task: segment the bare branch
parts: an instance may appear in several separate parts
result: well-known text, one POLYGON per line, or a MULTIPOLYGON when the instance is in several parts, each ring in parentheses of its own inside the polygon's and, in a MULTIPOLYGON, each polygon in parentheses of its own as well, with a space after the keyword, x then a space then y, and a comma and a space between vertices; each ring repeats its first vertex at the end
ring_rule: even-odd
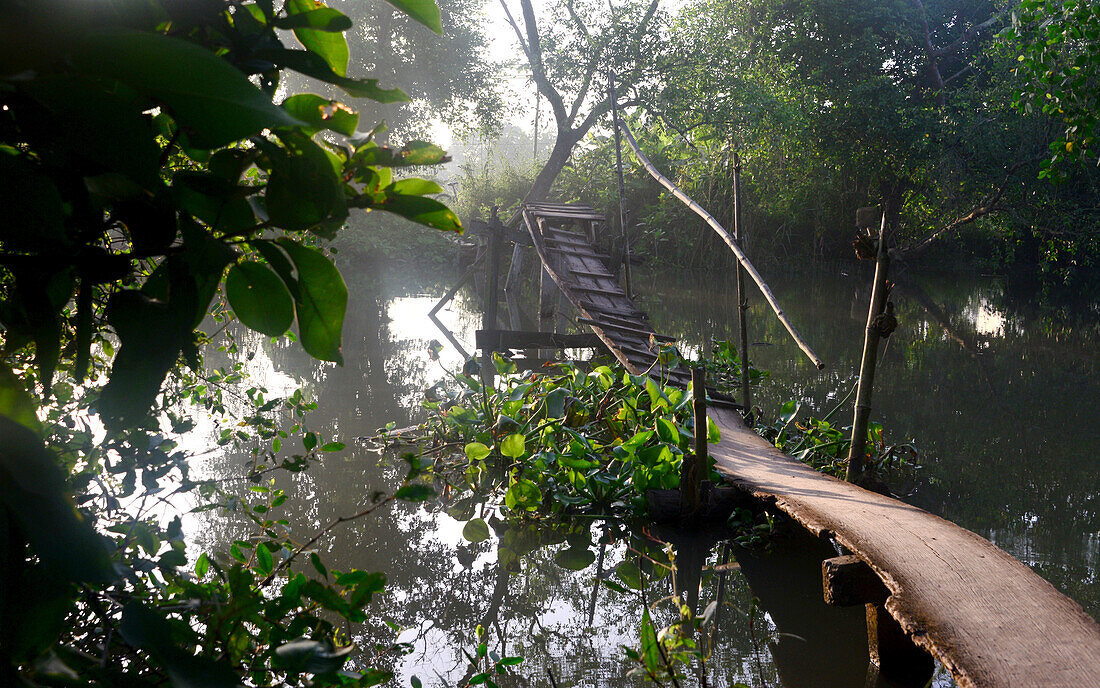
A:
POLYGON ((979 24, 973 25, 948 46, 932 51, 936 57, 940 57, 952 54, 960 49, 965 42, 978 34, 985 29, 991 26, 999 20, 1000 14, 995 14, 985 21, 979 24))
POLYGON ((504 11, 507 21, 514 31, 522 49, 529 62, 533 61, 532 53, 524 38, 524 34, 514 19, 507 4, 506 0, 499 0, 504 11))
POLYGON ((570 17, 574 23, 579 33, 583 35, 591 46, 593 43, 592 38, 588 30, 580 16, 575 11, 573 0, 567 0, 565 6, 570 17))
POLYGON ((1015 163, 1007 169, 1001 184, 983 199, 980 204, 967 213, 956 218, 945 226, 935 231, 912 246, 899 251, 899 257, 903 259, 911 258, 921 253, 937 240, 963 226, 1002 209, 999 203, 1008 185, 1008 181, 1018 170, 1027 165, 1035 162, 1039 158, 1030 158, 1015 163))
POLYGON ((559 127, 569 121, 562 98, 547 76, 542 61, 542 51, 535 14, 530 0, 519 0, 525 24, 529 51, 528 57, 536 87, 549 101, 559 127))

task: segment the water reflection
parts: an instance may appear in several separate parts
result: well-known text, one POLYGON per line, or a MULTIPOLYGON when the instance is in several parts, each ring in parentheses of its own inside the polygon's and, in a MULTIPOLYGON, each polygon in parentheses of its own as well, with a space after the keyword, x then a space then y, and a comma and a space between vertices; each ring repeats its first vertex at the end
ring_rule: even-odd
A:
MULTIPOLYGON (((1100 348, 1096 345, 1100 319, 1088 316, 1075 320, 1038 311, 1030 301, 1016 299, 993 280, 908 273, 900 277, 892 296, 899 313, 900 328, 889 340, 877 371, 874 411, 895 439, 914 439, 921 451, 922 479, 911 501, 989 538, 1030 565, 1096 616, 1100 613, 1099 561, 1093 544, 1100 533, 1100 459, 1088 430, 1100 424, 1100 348)), ((829 365, 820 373, 804 360, 757 298, 751 310, 752 363, 772 371, 772 380, 763 391, 763 407, 774 414, 777 403, 793 397, 821 414, 854 386, 867 308, 869 276, 860 265, 836 265, 768 276, 774 290, 793 320, 829 365)), ((736 340, 736 308, 732 278, 712 275, 695 283, 686 275, 652 274, 635 278, 657 329, 705 347, 711 338, 736 340)))
MULTIPOLYGON (((883 358, 875 404, 895 437, 915 437, 926 467, 915 502, 992 538, 1097 614, 1100 610, 1097 459, 1083 430, 1100 422, 1100 410, 1091 402, 1100 387, 1093 327, 1063 326, 1014 310, 995 284, 951 280, 919 283, 911 277, 894 294, 902 322, 883 358)), ((640 596, 614 592, 598 583, 635 554, 645 535, 601 522, 514 526, 492 521, 490 507, 446 491, 440 502, 427 506, 399 504, 342 528, 325 540, 325 559, 333 568, 384 571, 388 591, 375 605, 400 631, 369 627, 357 639, 366 660, 396 641, 410 644, 409 654, 382 652, 380 663, 395 671, 403 685, 415 674, 426 684, 458 685, 472 674, 463 652, 475 646, 473 628, 483 626, 496 653, 526 657, 518 685, 547 685, 547 669, 561 686, 619 685, 629 680, 621 646, 639 644, 640 596), (598 561, 580 572, 561 567, 557 556, 569 547, 588 547, 598 561), (489 519, 493 536, 477 545, 462 539, 463 522, 476 515, 489 519)), ((423 391, 462 366, 462 355, 446 345, 434 361, 432 340, 443 338, 426 314, 459 273, 442 270, 429 275, 380 267, 346 271, 352 293, 345 331, 344 368, 312 361, 297 347, 254 336, 245 339, 250 364, 271 391, 301 384, 319 405, 307 422, 327 436, 350 438, 371 434, 390 420, 403 426, 421 419, 423 391)), ((867 668, 862 610, 827 609, 821 601, 820 560, 834 554, 817 542, 791 540, 771 556, 736 552, 741 568, 726 573, 708 676, 711 685, 864 686, 867 668)), ((777 323, 756 304, 752 309, 753 362, 774 372, 762 404, 766 410, 791 397, 824 410, 853 386, 867 299, 865 276, 848 267, 789 276, 772 285, 796 323, 830 365, 820 373, 798 356, 777 323)), ((375 491, 391 490, 404 473, 397 455, 350 443, 305 474, 278 477, 296 510, 284 515, 301 538, 341 515, 361 511, 375 491)), ((735 339, 733 284, 709 275, 702 284, 681 275, 635 273, 635 284, 659 331, 684 337, 689 347, 707 348, 711 338, 735 339)), ((463 292, 437 316, 470 349, 481 317, 473 290, 463 292)), ((200 544, 222 552, 247 529, 231 516, 206 515, 190 527, 200 544)), ((718 597, 720 553, 708 548, 695 553, 699 583, 679 583, 698 592, 698 610, 718 597)), ((223 454, 209 458, 202 469, 214 476, 239 475, 241 458, 223 454)), ((655 578, 644 591, 647 603, 670 596, 677 577, 655 578)), ((657 606, 660 626, 673 620, 668 604, 657 606)))

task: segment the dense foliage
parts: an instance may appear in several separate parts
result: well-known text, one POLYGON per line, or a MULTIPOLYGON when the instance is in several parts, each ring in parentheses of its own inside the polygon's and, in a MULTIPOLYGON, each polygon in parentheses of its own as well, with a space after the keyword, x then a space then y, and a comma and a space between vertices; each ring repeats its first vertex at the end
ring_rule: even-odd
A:
MULTIPOLYGON (((1095 130, 1095 6, 1088 2, 1023 2, 1019 7, 990 0, 885 0, 848 5, 811 0, 701 0, 681 4, 673 15, 657 14, 661 42, 647 44, 644 71, 629 71, 631 83, 619 96, 646 151, 662 171, 723 221, 731 217, 732 152, 743 159, 746 222, 750 243, 774 257, 849 256, 858 207, 883 206, 890 214, 893 250, 908 259, 953 268, 972 265, 1037 280, 1046 286, 1076 291, 1091 285, 1100 248, 1095 232, 1098 185, 1091 147, 1095 130)), ((642 254, 681 263, 725 264, 726 252, 697 250, 714 240, 698 220, 634 167, 627 153, 627 198, 633 241, 642 254)), ((617 217, 613 142, 608 130, 598 128, 575 150, 557 185, 557 196, 599 204, 617 217)), ((546 64, 584 64, 571 59, 584 39, 567 12, 547 29, 573 38, 541 45, 546 64)))
MULTIPOLYGON (((416 140, 396 149, 380 146, 350 106, 322 96, 279 92, 285 69, 340 87, 348 96, 385 103, 405 100, 404 93, 349 74, 348 17, 315 1, 237 3, 152 1, 5 3, 0 28, 0 276, 3 364, 0 368, 0 619, 0 680, 6 685, 67 684, 213 686, 292 684, 374 685, 390 675, 365 665, 340 673, 353 648, 346 631, 366 618, 365 607, 385 583, 381 572, 329 571, 310 549, 326 529, 310 538, 293 537, 277 513, 287 496, 261 478, 276 468, 303 470, 321 453, 343 449, 308 430, 303 417, 312 405, 299 394, 281 400, 254 386, 239 400, 223 399, 227 386, 242 382, 241 367, 203 370, 204 318, 213 310, 215 328, 231 314, 261 334, 293 337, 317 359, 339 363, 347 293, 343 278, 319 245, 336 234, 354 209, 385 211, 437 229, 461 230, 457 216, 430 196, 442 191, 435 183, 410 177, 395 179, 394 170, 444 162, 443 150, 416 140), (254 460, 241 477, 253 482, 251 498, 233 494, 232 486, 192 480, 187 454, 174 439, 209 417, 228 417, 220 441, 250 449, 254 460), (191 496, 207 508, 231 507, 248 514, 252 532, 223 556, 191 553, 190 572, 179 505, 191 496), (294 440, 303 448, 279 461, 280 444, 294 440), (290 565, 308 555, 314 565, 307 574, 290 565)), ((391 4, 438 32, 440 12, 431 0, 394 0, 391 4)), ((410 483, 379 494, 354 519, 393 499, 423 499, 431 490, 410 483)), ((406 484, 421 472, 412 460, 406 484)))

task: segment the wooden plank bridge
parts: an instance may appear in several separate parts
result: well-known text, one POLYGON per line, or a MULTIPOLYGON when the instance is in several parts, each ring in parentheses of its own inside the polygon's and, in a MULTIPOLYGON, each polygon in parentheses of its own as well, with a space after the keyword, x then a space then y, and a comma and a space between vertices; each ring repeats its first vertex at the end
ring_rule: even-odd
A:
MULTIPOLYGON (((871 658, 887 670, 922 673, 932 670, 929 655, 940 661, 962 687, 1100 687, 1100 626, 1078 606, 1026 566, 982 537, 920 509, 820 473, 782 453, 745 425, 736 405, 711 393, 707 412, 721 430, 722 440, 709 450, 726 482, 783 512, 818 536, 831 538, 851 555, 822 563, 828 573, 823 590, 827 600, 846 596, 829 587, 843 584, 844 573, 856 566, 852 578, 869 577, 874 584, 843 604, 866 604, 871 658)), ((516 215, 515 224, 524 227, 541 264, 543 300, 557 288, 576 312, 575 322, 589 329, 618 361, 633 374, 647 374, 667 384, 688 387, 692 372, 676 358, 661 357, 675 338, 658 333, 615 276, 608 252, 598 247, 596 227, 607 224, 604 217, 588 205, 530 202, 516 215)), ((585 336, 544 333, 510 333, 498 330, 478 339, 492 349, 536 343, 582 344, 585 336)), ((507 236, 502 226, 497 237, 507 236)))

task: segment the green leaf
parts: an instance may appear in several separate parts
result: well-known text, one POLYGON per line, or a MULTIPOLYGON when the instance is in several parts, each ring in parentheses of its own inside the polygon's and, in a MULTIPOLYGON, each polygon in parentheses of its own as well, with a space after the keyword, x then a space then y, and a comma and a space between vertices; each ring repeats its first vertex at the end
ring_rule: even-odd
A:
POLYGON ((394 194, 407 195, 423 195, 443 193, 442 187, 437 183, 433 181, 417 178, 407 178, 395 182, 388 187, 385 192, 394 194))
POLYGON ((347 288, 338 270, 323 254, 314 249, 305 247, 284 237, 277 240, 278 245, 284 249, 297 269, 300 297, 295 303, 299 332, 299 338, 304 349, 316 358, 342 364, 343 360, 340 352, 342 327, 347 303, 347 288))
POLYGON ((679 445, 681 437, 679 432, 675 425, 670 421, 664 418, 656 418, 656 430, 659 437, 662 441, 675 446, 679 445))
POLYGON ((721 440, 721 433, 719 427, 714 420, 709 417, 707 419, 708 425, 707 429, 708 435, 708 443, 719 443, 721 440))
POLYGON ((568 395, 566 389, 562 388, 556 388, 548 393, 545 398, 547 418, 563 418, 564 416, 566 399, 568 395))
POLYGON ((300 297, 300 291, 298 287, 298 281, 294 276, 293 266, 287 256, 273 241, 259 240, 250 243, 263 257, 280 278, 296 302, 300 297))
MULTIPOLYGON (((294 34, 305 48, 324 59, 327 65, 338 75, 342 77, 346 76, 349 57, 349 51, 346 39, 341 31, 320 30, 304 25, 294 29, 294 34)), ((322 4, 317 0, 286 0, 285 9, 291 17, 296 15, 311 13, 322 4)))
POLYGON ((276 666, 290 672, 299 673, 323 674, 337 671, 343 666, 351 653, 355 648, 354 644, 335 649, 328 644, 313 640, 302 638, 284 644, 275 648, 276 666))
POLYGON ((779 420, 785 425, 789 424, 796 416, 799 410, 800 406, 795 400, 789 400, 783 404, 780 409, 779 420))
POLYGON ((0 448, 0 514, 7 513, 8 517, 29 541, 31 553, 35 555, 53 580, 62 579, 78 582, 108 582, 117 577, 110 558, 107 541, 85 521, 72 505, 68 497, 64 475, 59 467, 59 460, 49 453, 35 433, 5 416, 0 416, 0 437, 5 438, 0 448))
POLYGON ((399 89, 383 89, 379 87, 377 79, 351 79, 336 73, 322 57, 309 51, 282 49, 259 50, 256 54, 257 58, 270 60, 275 63, 303 74, 338 86, 353 97, 368 98, 383 103, 405 102, 411 99, 399 89))
POLYGON ((230 304, 240 321, 253 330, 272 336, 281 336, 289 329, 294 319, 294 302, 283 282, 267 265, 252 261, 246 261, 233 266, 229 271, 225 281, 226 294, 230 304))
POLYGON ((648 607, 643 607, 643 615, 639 633, 640 637, 641 657, 648 672, 654 676, 660 668, 661 658, 661 651, 658 645, 658 639, 650 617, 648 607))
POLYGON ((453 231, 461 233, 463 229, 461 222, 455 213, 442 203, 433 199, 421 196, 392 196, 374 207, 399 215, 414 222, 446 231, 453 231))
POLYGON ((436 496, 436 491, 431 486, 423 484, 417 483, 403 486, 396 491, 394 495, 396 499, 407 501, 418 502, 425 501, 436 496))
POLYGON ((38 405, 27 391, 22 382, 12 371, 5 366, 0 366, 0 415, 7 418, 39 435, 42 431, 41 424, 37 416, 38 405))
POLYGON ((560 566, 567 569, 577 571, 585 569, 595 561, 596 557, 592 551, 584 547, 572 547, 562 550, 557 553, 555 557, 555 562, 560 566))
POLYGON ((636 563, 628 561, 620 564, 616 569, 616 574, 627 586, 636 590, 642 590, 644 587, 644 578, 640 569, 636 563))
POLYGON ((443 31, 440 12, 435 0, 387 0, 390 4, 404 12, 417 21, 430 29, 437 34, 442 35, 443 31))
POLYGON ((516 510, 522 509, 532 511, 538 508, 542 501, 542 495, 540 490, 535 483, 527 479, 519 479, 510 486, 505 495, 505 503, 508 508, 516 510))
POLYGON ((271 155, 272 169, 268 179, 265 201, 270 220, 275 226, 294 231, 312 229, 330 220, 340 220, 347 216, 346 202, 341 182, 325 152, 314 141, 299 133, 279 133, 287 148, 271 155))
POLYGON ((359 114, 337 101, 326 99, 314 94, 297 94, 283 102, 282 107, 295 118, 309 125, 314 132, 326 129, 349 136, 356 132, 359 120, 359 114))
POLYGON ((447 157, 445 151, 438 146, 429 142, 415 140, 407 143, 398 151, 398 156, 402 161, 404 165, 412 166, 431 165, 439 164, 445 161, 447 157))
POLYGON ((489 528, 486 522, 481 518, 474 518, 466 523, 462 532, 463 537, 468 541, 474 543, 479 543, 487 540, 490 536, 489 528))
MULTIPOLYGON (((46 108, 56 119, 50 124, 58 129, 63 145, 57 147, 95 167, 103 167, 122 174, 131 183, 155 192, 164 186, 159 175, 161 150, 156 141, 156 131, 149 117, 141 113, 146 107, 132 90, 121 88, 106 90, 97 74, 88 77, 40 75, 26 85, 29 94, 46 108)), ((97 192, 128 195, 124 185, 119 185, 116 179, 112 188, 106 188, 102 177, 96 184, 97 192)))
POLYGON ((205 577, 210 567, 210 562, 207 554, 205 552, 200 555, 195 564, 194 570, 196 577, 201 578, 205 577))
MULTIPOLYGON (((342 32, 352 28, 353 22, 347 16, 336 10, 326 7, 319 8, 290 14, 290 16, 277 18, 274 23, 277 28, 284 29, 292 29, 307 28, 319 31, 342 32)), ((288 11, 295 12, 291 7, 288 2, 288 11)))
POLYGON ((240 685, 239 679, 227 662, 218 662, 203 656, 194 656, 179 647, 178 638, 169 622, 160 613, 146 608, 136 602, 129 602, 124 607, 119 630, 120 634, 127 643, 150 654, 156 662, 164 667, 174 688, 235 688, 240 685))
POLYGON ((256 558, 259 570, 264 576, 269 575, 272 573, 274 566, 273 558, 269 549, 265 545, 261 545, 256 548, 256 558))
POLYGON ((479 442, 470 442, 465 447, 465 453, 468 459, 472 461, 477 461, 482 460, 490 454, 490 448, 484 444, 479 442))
POLYGON ((329 576, 327 568, 324 565, 320 558, 315 552, 310 552, 310 560, 312 565, 319 574, 327 580, 329 576))
POLYGON ((510 435, 503 440, 500 447, 501 454, 511 458, 517 458, 525 453, 525 439, 523 434, 516 433, 510 435))
POLYGON ((320 451, 325 452, 333 452, 342 451, 346 446, 343 442, 333 442, 325 443, 320 449, 320 451))
POLYGON ((191 144, 204 149, 217 148, 268 128, 298 124, 289 114, 274 105, 268 96, 254 86, 242 72, 203 46, 154 33, 121 31, 117 32, 98 32, 88 37, 72 60, 77 69, 87 70, 90 76, 115 78, 164 105, 188 136, 191 144))

